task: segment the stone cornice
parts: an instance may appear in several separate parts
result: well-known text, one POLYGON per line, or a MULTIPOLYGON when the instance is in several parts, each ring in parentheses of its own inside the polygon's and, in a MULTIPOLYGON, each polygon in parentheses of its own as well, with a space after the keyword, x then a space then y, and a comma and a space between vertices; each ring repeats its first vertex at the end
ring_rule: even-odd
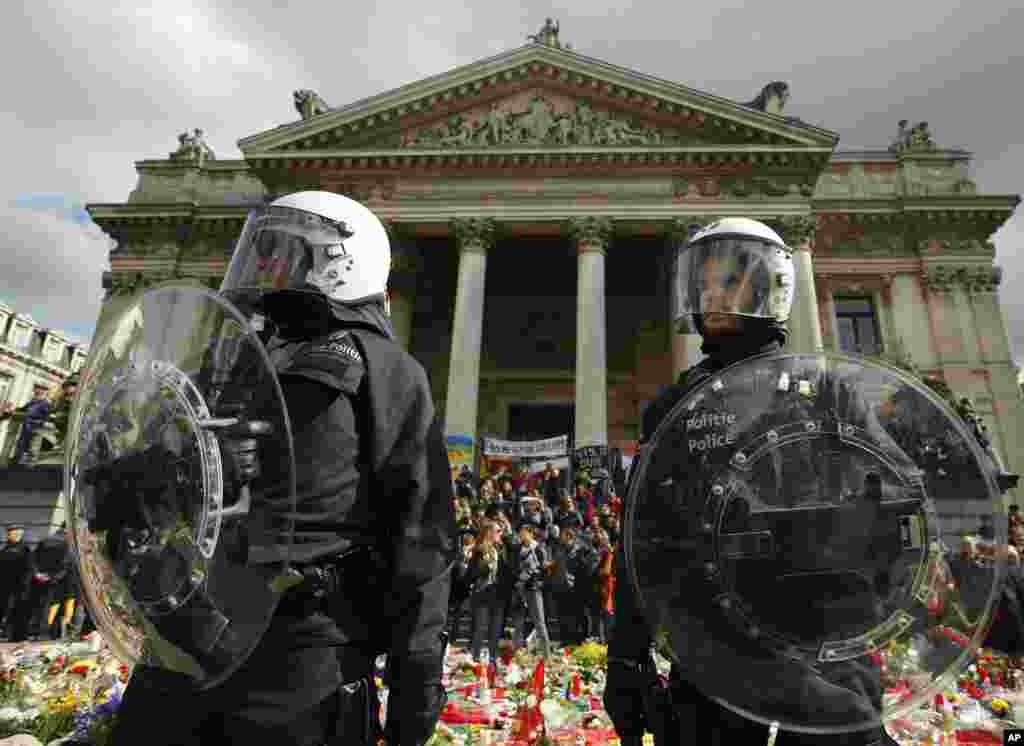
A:
POLYGON ((174 172, 194 170, 217 172, 247 171, 249 167, 247 162, 243 159, 221 160, 205 160, 200 164, 199 162, 177 161, 165 159, 142 159, 134 163, 137 170, 162 170, 174 172))
POLYGON ((933 151, 908 151, 899 155, 887 149, 855 149, 845 150, 841 149, 834 152, 832 159, 832 163, 886 162, 895 164, 902 161, 919 160, 970 160, 972 155, 969 151, 958 149, 937 149, 933 151))
POLYGON ((51 363, 40 357, 31 354, 23 350, 19 350, 4 343, 0 343, 0 359, 9 358, 18 363, 31 365, 53 375, 65 378, 71 374, 71 369, 67 368, 51 363))
POLYGON ((291 167, 341 170, 348 174, 355 171, 400 172, 413 168, 538 168, 574 168, 605 165, 643 167, 679 167, 752 166, 820 170, 827 164, 831 151, 826 148, 806 148, 736 145, 708 145, 704 146, 641 146, 573 147, 523 146, 507 148, 425 149, 416 148, 369 150, 324 150, 293 152, 260 152, 251 154, 249 163, 254 171, 269 171, 291 167))
POLYGON ((827 281, 833 278, 844 277, 867 277, 891 275, 907 273, 917 274, 921 272, 922 264, 919 257, 872 257, 867 259, 863 257, 841 257, 816 254, 814 260, 814 273, 816 277, 827 281))
POLYGON ((638 113, 646 110, 678 113, 684 120, 692 117, 721 122, 723 126, 744 127, 767 136, 807 145, 834 148, 839 137, 833 132, 786 117, 755 110, 730 100, 585 56, 573 51, 540 45, 530 44, 502 54, 400 87, 302 121, 291 123, 239 140, 238 146, 248 158, 252 152, 293 145, 313 148, 379 127, 417 126, 425 115, 453 105, 463 108, 494 98, 494 90, 510 83, 535 82, 539 84, 548 81, 578 89, 581 95, 604 98, 627 106, 638 113))

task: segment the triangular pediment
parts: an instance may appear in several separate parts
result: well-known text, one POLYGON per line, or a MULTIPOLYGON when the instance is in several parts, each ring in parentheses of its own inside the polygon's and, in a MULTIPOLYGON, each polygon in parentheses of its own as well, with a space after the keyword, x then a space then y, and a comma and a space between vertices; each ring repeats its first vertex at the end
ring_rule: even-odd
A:
POLYGON ((832 149, 839 139, 835 133, 818 127, 590 58, 567 49, 529 43, 524 47, 345 106, 333 109, 241 140, 238 145, 247 158, 291 152, 313 153, 498 148, 527 148, 554 149, 588 147, 778 146, 801 149, 832 149))

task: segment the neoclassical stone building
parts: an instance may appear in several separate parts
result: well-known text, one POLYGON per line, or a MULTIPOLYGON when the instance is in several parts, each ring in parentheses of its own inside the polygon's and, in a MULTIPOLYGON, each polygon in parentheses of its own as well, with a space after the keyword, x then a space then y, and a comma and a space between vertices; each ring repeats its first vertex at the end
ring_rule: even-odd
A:
POLYGON ((429 370, 436 401, 453 441, 491 435, 518 439, 570 433, 576 446, 629 444, 638 437, 640 411, 678 372, 700 357, 696 338, 670 334, 670 256, 675 243, 716 216, 743 215, 776 225, 796 253, 798 272, 792 348, 897 354, 944 378, 956 393, 974 397, 1008 466, 1024 471, 1024 413, 998 297, 1000 275, 989 238, 1016 209, 1018 196, 980 194, 970 176, 970 153, 937 147, 924 123, 901 127, 894 142, 870 151, 837 151, 838 135, 782 113, 789 87, 775 82, 746 105, 585 56, 561 44, 550 23, 530 43, 508 52, 341 107, 329 107, 311 90, 294 94, 301 119, 239 140, 243 160, 216 160, 200 133, 184 134, 171 158, 137 161, 138 185, 124 204, 90 204, 89 213, 117 242, 96 338, 136 293, 155 282, 183 277, 217 287, 248 209, 279 193, 312 188, 338 191, 366 202, 390 226, 395 252, 391 306, 398 335, 429 370))

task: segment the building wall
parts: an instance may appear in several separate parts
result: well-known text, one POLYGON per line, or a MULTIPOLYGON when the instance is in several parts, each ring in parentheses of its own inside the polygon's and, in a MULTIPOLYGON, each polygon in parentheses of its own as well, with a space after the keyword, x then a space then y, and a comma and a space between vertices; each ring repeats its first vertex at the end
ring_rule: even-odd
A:
MULTIPOLYGON (((852 294, 872 299, 884 353, 909 358, 921 369, 942 376, 958 394, 972 396, 990 426, 996 446, 1011 469, 1024 472, 1024 413, 998 297, 998 282, 989 281, 994 251, 987 239, 1011 213, 1016 198, 980 195, 970 178, 968 153, 930 148, 919 152, 869 151, 836 154, 820 174, 812 195, 770 184, 758 193, 760 179, 717 174, 703 166, 699 182, 656 169, 647 174, 623 166, 596 177, 565 172, 551 178, 509 169, 489 174, 400 172, 389 177, 387 193, 369 187, 376 176, 340 182, 338 173, 295 172, 293 182, 275 181, 274 191, 322 186, 354 194, 388 220, 396 221, 413 234, 402 238, 420 259, 406 289, 413 300, 410 350, 426 366, 438 411, 445 410, 459 256, 445 217, 403 224, 404 214, 469 214, 493 203, 589 206, 612 215, 668 205, 684 220, 709 219, 725 209, 758 217, 809 212, 818 221, 809 241, 818 301, 818 320, 825 349, 839 349, 834 298, 852 294)), ((573 400, 576 259, 566 231, 551 225, 515 225, 488 251, 478 433, 503 434, 508 428, 508 404, 517 400, 573 400)), ((244 161, 220 161, 194 167, 161 161, 139 162, 139 184, 126 205, 91 209, 95 218, 118 242, 97 338, 117 312, 153 281, 189 277, 216 287, 244 215, 234 207, 261 203, 269 194, 244 161)), ((640 230, 620 219, 606 257, 608 360, 608 441, 637 438, 642 409, 673 377, 674 361, 669 323, 666 225, 640 230)))
MULTIPOLYGON (((61 383, 69 376, 80 369, 86 360, 88 348, 71 341, 60 331, 41 328, 28 314, 18 312, 6 304, 0 303, 0 407, 6 402, 17 408, 31 400, 34 386, 38 384, 47 385, 53 397, 59 393, 61 383)), ((6 418, 0 421, 0 463, 9 456, 20 427, 20 418, 6 418)))

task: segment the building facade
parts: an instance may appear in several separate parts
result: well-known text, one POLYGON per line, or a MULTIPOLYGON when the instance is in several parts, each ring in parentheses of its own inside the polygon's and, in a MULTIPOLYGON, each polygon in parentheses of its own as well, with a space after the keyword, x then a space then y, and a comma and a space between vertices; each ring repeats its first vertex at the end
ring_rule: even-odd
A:
MULTIPOLYGON (((60 393, 60 387, 64 380, 83 366, 88 354, 88 347, 80 342, 74 341, 61 331, 43 328, 29 315, 0 302, 0 412, 9 407, 18 408, 32 399, 34 387, 38 384, 44 385, 51 393, 51 400, 60 393)), ((20 415, 0 419, 0 463, 5 463, 10 457, 20 429, 20 415)))
POLYGON ((575 447, 630 446, 639 436, 640 412, 661 388, 700 357, 698 337, 672 334, 670 267, 675 245, 714 218, 738 214, 773 224, 794 249, 798 277, 790 348, 799 351, 840 350, 905 357, 975 401, 1010 469, 1024 471, 1024 412, 998 295, 1000 278, 990 237, 1013 213, 1018 196, 980 194, 970 176, 970 153, 937 147, 925 124, 901 125, 893 143, 871 151, 839 151, 836 133, 782 114, 789 87, 770 83, 754 101, 742 104, 579 54, 559 42, 557 29, 547 28, 520 48, 346 106, 330 108, 311 90, 294 93, 299 120, 239 140, 243 160, 217 160, 196 130, 166 159, 137 161, 138 184, 125 203, 89 205, 93 220, 116 240, 96 340, 140 291, 163 280, 183 279, 217 287, 248 210, 290 190, 326 189, 361 199, 385 221, 393 238, 392 317, 400 339, 425 366, 451 442, 468 458, 481 435, 523 439, 569 434, 575 447))

